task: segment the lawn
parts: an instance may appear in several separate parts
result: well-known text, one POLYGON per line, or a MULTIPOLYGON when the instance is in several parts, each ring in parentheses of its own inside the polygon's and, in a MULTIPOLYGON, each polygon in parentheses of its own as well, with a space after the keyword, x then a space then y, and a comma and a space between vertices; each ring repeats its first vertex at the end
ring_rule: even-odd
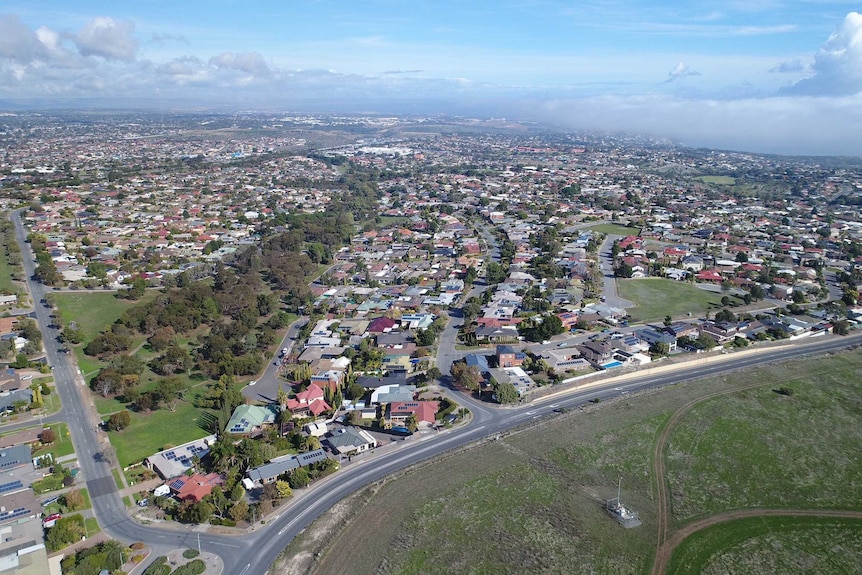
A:
POLYGON ((8 264, 5 256, 0 256, 0 293, 11 294, 15 294, 20 288, 20 286, 16 286, 12 279, 12 275, 13 269, 8 264))
POLYGON ((613 235, 629 236, 630 235, 637 235, 641 232, 639 228, 629 227, 617 224, 603 223, 605 224, 597 224, 588 228, 593 231, 613 235))
POLYGON ((734 185, 736 182, 736 178, 729 176, 724 176, 708 175, 698 178, 703 182, 708 184, 729 185, 734 185))
POLYGON ((740 519, 716 525, 695 533, 684 541, 674 552, 667 570, 668 575, 695 573, 714 575, 729 573, 744 573, 754 575, 771 575, 775 573, 855 573, 862 562, 862 520, 855 519, 806 517, 776 517, 772 516, 740 519))
POLYGON ((52 453, 55 458, 62 457, 74 453, 74 449, 70 435, 66 423, 57 423, 46 426, 54 430, 56 438, 52 445, 47 447, 42 447, 33 452, 34 457, 43 455, 47 453, 52 453))
POLYGON ((119 462, 124 467, 140 461, 167 446, 174 446, 206 436, 208 432, 198 426, 198 418, 204 410, 197 409, 190 402, 181 401, 174 412, 164 409, 142 414, 134 414, 129 427, 119 432, 110 432, 110 440, 116 451, 119 462))
MULTIPOLYGON (((676 385, 670 388, 620 399, 540 420, 540 424, 452 453, 364 489, 324 514, 287 548, 274 572, 336 573, 345 572, 416 574, 445 570, 461 573, 648 573, 655 549, 656 512, 651 460, 656 437, 672 411, 712 391, 731 391, 760 380, 764 387, 703 402, 686 415, 671 436, 667 453, 672 512, 686 518, 752 505, 862 508, 862 492, 852 489, 862 472, 858 456, 862 354, 848 352, 821 359, 778 364, 762 369, 676 385), (614 496, 621 478, 623 501, 640 515, 642 527, 624 530, 603 512, 602 502, 614 496), (779 383, 794 390, 790 397, 772 392, 779 383)), ((841 530, 838 547, 859 546, 856 535, 841 530)), ((819 569, 771 571, 767 565, 761 572, 836 572, 823 562, 819 569)), ((725 538, 707 545, 708 557, 724 551, 725 538)), ((730 540, 726 551, 734 562, 746 559, 730 540)), ((739 567, 706 572, 758 572, 742 562, 739 567)), ((791 557, 794 540, 786 539, 784 556, 791 557)), ((766 540, 759 544, 768 552, 772 543, 766 540)), ((684 568, 675 572, 699 572, 699 568, 684 568)))
POLYGON ((64 326, 74 321, 83 334, 83 342, 89 342, 106 327, 114 323, 128 308, 155 297, 155 292, 151 290, 141 300, 135 301, 117 298, 114 291, 98 292, 68 292, 55 294, 55 299, 59 314, 64 326))
POLYGON ((645 322, 663 320, 668 314, 675 318, 684 317, 703 317, 706 312, 720 307, 722 295, 700 289, 688 283, 660 278, 645 278, 641 279, 629 279, 616 281, 620 297, 633 301, 637 304, 635 308, 629 308, 629 313, 636 321, 645 322))

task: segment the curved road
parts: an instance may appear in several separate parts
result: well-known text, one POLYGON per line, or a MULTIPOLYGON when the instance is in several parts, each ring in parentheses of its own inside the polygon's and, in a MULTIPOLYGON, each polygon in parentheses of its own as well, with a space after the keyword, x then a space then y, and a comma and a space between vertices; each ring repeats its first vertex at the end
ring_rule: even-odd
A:
MULTIPOLYGON (((112 466, 109 445, 95 427, 96 415, 85 400, 84 381, 68 356, 59 352, 59 345, 48 327, 50 310, 38 303, 44 297, 45 287, 31 279, 35 266, 18 212, 14 212, 13 218, 32 297, 37 302, 35 316, 43 331, 47 357, 54 370, 56 386, 64 406, 63 413, 69 426, 83 475, 90 492, 94 513, 103 529, 109 536, 126 541, 141 541, 152 546, 156 555, 171 549, 196 546, 220 556, 224 563, 224 573, 232 575, 263 575, 288 543, 316 518, 338 501, 361 487, 390 475, 394 472, 447 451, 553 414, 556 409, 578 407, 595 398, 610 398, 632 391, 659 387, 679 382, 774 361, 798 358, 801 353, 822 354, 862 343, 862 335, 840 338, 830 338, 766 350, 741 359, 700 366, 684 367, 680 371, 659 375, 645 374, 621 384, 611 380, 584 390, 573 389, 564 395, 538 400, 527 406, 510 409, 496 409, 461 394, 459 401, 471 409, 473 416, 469 424, 431 437, 402 443, 391 451, 378 450, 369 457, 353 464, 301 494, 282 507, 280 513, 263 528, 240 536, 215 535, 200 531, 200 526, 160 525, 140 525, 129 517, 111 473, 112 466)), ((454 342, 442 341, 438 365, 443 371, 453 359, 454 342)), ((454 315, 445 335, 453 338, 458 320, 454 315)))

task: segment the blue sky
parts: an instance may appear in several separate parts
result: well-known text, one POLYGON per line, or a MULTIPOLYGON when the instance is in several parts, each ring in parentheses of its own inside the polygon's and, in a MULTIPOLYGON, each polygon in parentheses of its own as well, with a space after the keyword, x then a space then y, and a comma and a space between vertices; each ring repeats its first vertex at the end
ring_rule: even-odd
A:
POLYGON ((51 99, 97 105, 100 101, 165 107, 214 106, 300 110, 481 113, 539 120, 567 127, 629 131, 670 137, 688 144, 783 153, 862 154, 862 19, 853 2, 822 0, 787 1, 779 0, 656 2, 629 0, 532 0, 403 2, 394 0, 324 1, 144 0, 129 2, 7 0, 0 12, 0 102, 41 102, 51 99))

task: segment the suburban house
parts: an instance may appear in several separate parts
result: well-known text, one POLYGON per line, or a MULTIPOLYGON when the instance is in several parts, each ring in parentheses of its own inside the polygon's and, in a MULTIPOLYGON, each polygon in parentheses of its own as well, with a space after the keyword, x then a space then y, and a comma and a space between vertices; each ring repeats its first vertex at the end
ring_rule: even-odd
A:
POLYGON ((196 473, 190 476, 183 475, 170 479, 167 483, 171 493, 176 499, 183 501, 190 501, 196 503, 202 500, 205 496, 209 495, 215 485, 224 485, 224 480, 219 473, 211 473, 206 476, 196 473))
POLYGON ((607 342, 588 342, 575 347, 581 354, 583 358, 595 365, 600 366, 612 360, 614 348, 607 342))
POLYGON ((277 458, 261 466, 252 469, 247 472, 247 477, 251 484, 245 481, 244 484, 248 490, 256 486, 261 486, 274 481, 283 474, 297 468, 307 466, 328 459, 325 452, 322 448, 311 451, 294 455, 289 455, 277 458))
POLYGON ((411 401, 407 402, 393 402, 388 404, 386 418, 394 425, 404 425, 411 415, 415 415, 417 422, 435 423, 436 418, 436 414, 439 410, 439 401, 411 401))
POLYGON ((335 453, 342 455, 354 454, 363 452, 371 449, 377 446, 377 440, 367 432, 361 429, 354 427, 345 427, 334 432, 326 440, 329 444, 335 453))
POLYGON ((260 434, 264 428, 274 424, 277 416, 277 408, 273 405, 262 406, 256 405, 243 405, 237 406, 233 413, 225 428, 225 432, 230 434, 241 435, 256 436, 260 434))
POLYGON ((215 434, 210 436, 159 452, 145 459, 144 465, 154 470, 163 478, 179 476, 192 467, 194 457, 201 459, 209 453, 210 447, 216 440, 215 434))
POLYGON ((298 392, 294 398, 288 399, 286 406, 291 413, 293 417, 307 417, 312 416, 317 417, 331 409, 324 399, 324 392, 318 385, 311 383, 304 391, 298 392))
POLYGON ((519 395, 523 394, 534 387, 535 383, 529 375, 519 366, 499 368, 492 368, 490 371, 491 378, 499 384, 510 383, 514 386, 519 395))
POLYGON ((647 326, 634 332, 637 337, 651 346, 659 344, 667 344, 669 351, 674 351, 677 347, 677 337, 672 334, 665 331, 660 331, 647 326))
POLYGON ((526 358, 526 354, 522 352, 517 352, 512 346, 506 345, 498 345, 496 349, 497 366, 503 368, 521 366, 526 358))

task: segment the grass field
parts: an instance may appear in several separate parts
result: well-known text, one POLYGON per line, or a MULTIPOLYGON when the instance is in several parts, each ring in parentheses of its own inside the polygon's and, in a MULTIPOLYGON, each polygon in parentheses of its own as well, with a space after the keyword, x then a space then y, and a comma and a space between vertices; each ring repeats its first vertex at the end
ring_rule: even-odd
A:
MULTIPOLYGON (((647 573, 652 563, 657 526, 651 459, 655 441, 672 411, 712 391, 732 390, 762 380, 764 388, 734 393, 702 403, 684 416, 668 448, 669 483, 674 512, 691 517, 690 508, 706 509, 699 516, 747 505, 861 508, 862 492, 855 488, 862 473, 858 452, 858 418, 862 403, 858 376, 862 371, 862 354, 849 352, 818 360, 773 365, 763 369, 679 385, 548 418, 539 425, 452 454, 365 489, 333 508, 290 544, 274 573, 340 573, 419 574, 443 570, 460 573, 647 573), (602 503, 614 495, 620 478, 624 502, 639 513, 643 526, 623 530, 602 510, 602 503), (791 397, 771 391, 776 382, 795 390, 791 397), (788 446, 790 431, 807 437, 788 446), (765 454, 760 444, 775 446, 774 455, 765 454)), ((695 559, 680 559, 686 567, 719 555, 725 563, 713 573, 740 572, 766 575, 779 572, 737 550, 735 541, 716 535, 694 551, 695 559)), ((797 534, 776 531, 776 541, 759 540, 765 532, 753 530, 752 545, 783 547, 789 562, 797 534)), ((809 558, 814 568, 782 572, 834 572, 827 552, 809 558)), ((841 532, 842 546, 857 545, 854 532, 841 532)), ((679 568, 678 573, 699 572, 697 568, 679 568)))
POLYGON ((204 410, 197 409, 190 402, 180 401, 174 413, 166 409, 133 415, 130 425, 122 431, 110 433, 111 442, 116 451, 119 462, 124 467, 139 461, 169 445, 175 446, 208 435, 207 431, 198 426, 198 420, 204 410))
POLYGON ((52 445, 48 447, 42 447, 33 452, 33 456, 39 456, 51 453, 56 458, 65 456, 74 453, 74 448, 70 434, 66 423, 57 423, 46 426, 54 430, 56 438, 52 445))
POLYGON ((729 185, 734 185, 736 182, 736 178, 729 176, 720 176, 711 175, 699 177, 699 180, 703 182, 708 184, 729 185))
POLYGON ((691 573, 714 575, 729 573, 855 573, 862 562, 862 520, 839 518, 797 517, 760 517, 741 519, 713 526, 696 533, 685 540, 674 554, 667 571, 668 575, 683 575, 691 573))
POLYGON ((616 224, 604 223, 606 224, 597 224, 588 228, 591 230, 607 234, 627 236, 630 235, 636 235, 640 233, 640 229, 638 228, 629 227, 616 224))
POLYGON ((126 309, 155 296, 155 292, 150 291, 140 300, 134 301, 117 298, 112 290, 104 292, 83 292, 77 293, 71 292, 55 293, 55 300, 63 325, 67 325, 70 321, 74 321, 82 332, 84 337, 84 341, 90 341, 102 330, 118 319, 126 309))
POLYGON ((12 272, 13 270, 8 264, 5 257, 0 257, 0 293, 15 294, 20 288, 20 286, 16 286, 12 279, 12 272))
POLYGON ((662 320, 668 315, 675 317, 684 317, 691 313, 693 317, 703 317, 707 311, 720 307, 721 295, 700 289, 688 283, 660 278, 645 278, 641 279, 627 279, 617 281, 617 288, 620 296, 636 303, 636 307, 628 309, 629 313, 635 320, 644 322, 662 320))
POLYGON ((672 491, 671 508, 674 519, 679 522, 732 509, 758 507, 802 509, 807 508, 862 509, 862 494, 848 495, 848 486, 857 485, 862 472, 862 458, 850 455, 862 441, 862 428, 858 424, 862 409, 862 391, 859 386, 860 360, 846 353, 831 359, 827 369, 822 362, 798 363, 792 369, 762 369, 746 374, 753 381, 763 382, 763 387, 710 400, 696 406, 674 430, 667 448, 667 472, 672 491), (793 396, 780 395, 772 390, 781 387, 792 389, 793 396))

